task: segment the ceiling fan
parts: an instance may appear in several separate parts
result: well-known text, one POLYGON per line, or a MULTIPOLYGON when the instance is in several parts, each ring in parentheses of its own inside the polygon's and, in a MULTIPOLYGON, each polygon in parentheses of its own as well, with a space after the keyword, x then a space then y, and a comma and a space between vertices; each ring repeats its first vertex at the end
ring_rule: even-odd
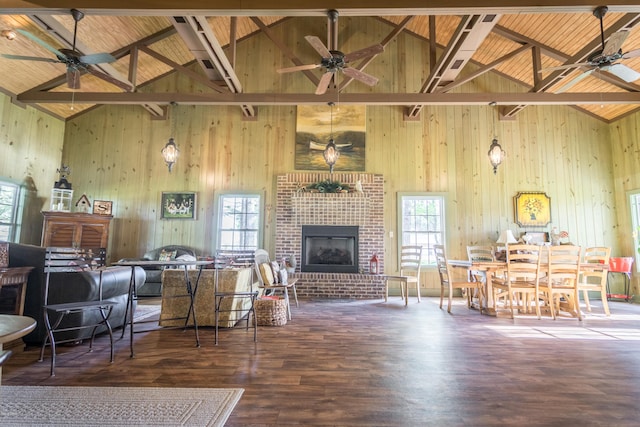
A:
POLYGON ((591 74, 595 71, 606 71, 627 82, 631 82, 640 79, 640 73, 617 61, 632 58, 640 56, 640 49, 636 49, 623 53, 621 47, 624 42, 629 35, 629 31, 620 31, 612 34, 605 44, 605 38, 603 24, 603 18, 608 10, 608 6, 599 6, 593 11, 593 15, 600 20, 600 29, 602 44, 602 49, 594 52, 588 57, 586 62, 567 64, 555 67, 549 67, 538 71, 542 72, 582 67, 587 68, 584 72, 560 88, 557 92, 564 92, 591 74))
POLYGON ((76 50, 76 39, 78 22, 84 17, 84 13, 76 9, 71 9, 70 12, 75 22, 74 26, 73 41, 72 48, 68 49, 64 48, 56 49, 41 39, 25 30, 17 29, 16 31, 28 38, 34 41, 54 54, 56 58, 50 58, 4 54, 0 55, 6 58, 19 60, 38 61, 57 63, 62 63, 66 65, 66 74, 67 84, 70 89, 80 89, 80 77, 82 73, 87 72, 113 83, 114 79, 106 74, 92 68, 91 65, 103 63, 110 63, 116 61, 115 57, 108 53, 101 53, 84 55, 76 50))
MULTIPOLYGON (((331 50, 316 36, 309 35, 304 37, 310 45, 321 55, 321 63, 301 65, 287 68, 278 69, 277 73, 284 73, 322 68, 325 70, 316 89, 316 95, 324 94, 328 88, 331 81, 339 70, 347 76, 362 82, 370 86, 374 86, 378 82, 378 78, 374 77, 355 68, 347 66, 350 62, 361 59, 371 57, 384 51, 384 47, 379 44, 374 45, 352 52, 346 54, 338 50, 331 50)), ((337 22, 338 13, 335 9, 328 12, 329 24, 335 26, 337 22)))

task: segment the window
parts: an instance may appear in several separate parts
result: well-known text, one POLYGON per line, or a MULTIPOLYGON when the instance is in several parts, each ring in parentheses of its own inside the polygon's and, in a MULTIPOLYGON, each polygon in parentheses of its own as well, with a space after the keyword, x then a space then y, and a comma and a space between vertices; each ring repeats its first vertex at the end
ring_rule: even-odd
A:
POLYGON ((630 193, 630 203, 631 213, 633 242, 635 263, 636 268, 636 272, 640 272, 640 267, 638 264, 640 261, 640 194, 640 190, 630 193))
POLYGON ((444 219, 445 211, 445 203, 444 196, 430 193, 398 193, 398 217, 400 241, 401 245, 420 245, 423 247, 422 258, 423 265, 436 265, 435 256, 433 250, 434 245, 445 243, 445 223, 444 219))
POLYGON ((218 203, 218 215, 217 250, 254 250, 258 249, 262 233, 261 196, 253 194, 224 194, 219 196, 218 203))
POLYGON ((19 237, 19 225, 18 217, 20 194, 20 185, 8 181, 0 180, 0 241, 4 241, 17 242, 17 238, 19 237))

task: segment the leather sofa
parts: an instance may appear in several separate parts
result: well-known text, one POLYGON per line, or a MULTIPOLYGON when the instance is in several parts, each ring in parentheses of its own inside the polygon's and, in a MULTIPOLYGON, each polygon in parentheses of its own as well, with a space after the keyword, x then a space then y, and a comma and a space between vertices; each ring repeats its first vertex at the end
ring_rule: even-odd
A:
MULTIPOLYGON (((46 329, 44 325, 42 309, 46 276, 44 272, 45 248, 37 246, 9 243, 9 267, 17 267, 30 266, 34 267, 29 276, 27 286, 24 311, 24 315, 34 318, 38 322, 35 330, 23 338, 24 342, 29 345, 41 345, 46 335, 46 329)), ((87 271, 85 272, 51 273, 49 303, 59 303, 98 299, 99 271, 87 271)), ((113 329, 123 326, 131 274, 131 267, 108 267, 103 273, 103 298, 118 301, 112 312, 109 320, 113 329)), ((79 313, 66 316, 62 325, 72 326, 92 324, 96 321, 92 316, 99 317, 99 313, 93 311, 89 313, 79 313)), ((91 337, 91 328, 64 332, 57 335, 58 340, 81 340, 91 337)), ((145 279, 145 273, 142 268, 136 267, 136 286, 141 286, 145 279)), ((97 333, 106 332, 106 328, 102 327, 97 333)))
MULTIPOLYGON (((157 297, 162 295, 162 272, 165 268, 161 266, 145 266, 146 278, 144 285, 137 288, 137 296, 152 296, 157 297)), ((175 251, 175 255, 171 258, 174 259, 187 255, 196 258, 196 253, 194 249, 185 246, 175 245, 168 245, 148 251, 140 258, 127 258, 119 260, 121 261, 158 261, 163 251, 167 252, 171 252, 175 251)))

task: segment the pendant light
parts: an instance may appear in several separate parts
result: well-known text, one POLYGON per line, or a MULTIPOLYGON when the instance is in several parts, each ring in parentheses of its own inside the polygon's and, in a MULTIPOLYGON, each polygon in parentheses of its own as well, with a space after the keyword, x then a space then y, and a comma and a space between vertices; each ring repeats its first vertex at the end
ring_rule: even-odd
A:
MULTIPOLYGON (((504 159, 505 153, 499 143, 496 135, 495 116, 493 114, 493 123, 494 137, 491 144, 490 148, 488 152, 489 159, 493 168, 494 176, 497 172, 497 169, 504 159)), ((488 105, 495 106, 496 102, 492 102, 488 105)))
POLYGON ((175 129, 175 102, 171 102, 171 111, 170 111, 172 123, 171 126, 171 135, 172 135, 167 143, 161 151, 162 156, 168 167, 169 173, 171 173, 173 164, 176 162, 179 152, 173 136, 175 129))
POLYGON ((333 109, 334 103, 330 101, 328 105, 331 107, 331 114, 330 118, 331 122, 330 135, 330 139, 323 152, 323 156, 327 165, 328 165, 330 169, 330 173, 333 173, 333 168, 336 162, 340 155, 340 153, 335 144, 333 137, 332 120, 333 122, 333 109))

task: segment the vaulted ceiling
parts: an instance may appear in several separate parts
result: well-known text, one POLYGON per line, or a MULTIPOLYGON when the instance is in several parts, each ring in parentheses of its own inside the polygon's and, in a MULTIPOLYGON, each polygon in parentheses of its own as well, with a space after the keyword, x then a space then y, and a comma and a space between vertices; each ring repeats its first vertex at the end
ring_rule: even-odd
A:
MULTIPOLYGON (((165 114, 167 104, 237 105, 249 121, 261 106, 326 103, 339 91, 341 103, 402 106, 407 120, 418 118, 424 105, 499 104, 502 117, 513 117, 529 105, 567 104, 609 123, 640 109, 640 73, 640 43, 640 5, 610 4, 603 18, 604 41, 600 31, 600 22, 593 12, 598 5, 590 1, 526 1, 504 0, 491 2, 455 0, 439 6, 427 1, 400 0, 390 9, 381 1, 335 1, 331 5, 339 14, 328 18, 327 9, 306 1, 265 0, 261 2, 216 2, 216 9, 201 0, 155 2, 152 10, 144 0, 112 1, 107 9, 87 0, 79 0, 70 5, 57 1, 55 10, 43 2, 4 1, 0 6, 0 30, 14 30, 15 39, 0 38, 0 54, 55 59, 58 51, 73 47, 74 21, 70 9, 81 10, 85 16, 78 22, 76 48, 81 55, 109 52, 116 61, 92 65, 80 76, 80 88, 70 90, 64 63, 0 57, 0 88, 18 104, 28 104, 65 120, 102 104, 136 104, 158 118, 165 114), (376 86, 372 88, 343 73, 336 74, 323 94, 315 94, 325 69, 321 67, 299 71, 309 82, 306 93, 251 93, 244 90, 252 74, 235 72, 237 45, 259 33, 273 41, 273 63, 285 63, 287 67, 306 65, 313 47, 304 41, 281 39, 272 32, 279 25, 301 22, 311 16, 326 20, 327 33, 315 35, 332 50, 332 39, 342 26, 360 19, 377 19, 388 25, 388 34, 382 38, 369 37, 367 45, 389 46, 403 32, 424 41, 430 60, 419 89, 389 93, 376 86), (196 93, 153 93, 152 82, 171 72, 183 73, 206 89, 196 93), (465 84, 490 71, 514 82, 509 91, 489 93, 465 92, 465 84), (589 65, 603 44, 618 37, 624 40, 619 51, 630 56, 614 60, 626 74, 606 61, 599 66, 589 65), (578 62, 583 66, 548 69, 578 62)), ((384 60, 385 52, 376 51, 347 65, 366 74, 369 63, 384 60)), ((388 60, 388 67, 406 67, 388 60)))

